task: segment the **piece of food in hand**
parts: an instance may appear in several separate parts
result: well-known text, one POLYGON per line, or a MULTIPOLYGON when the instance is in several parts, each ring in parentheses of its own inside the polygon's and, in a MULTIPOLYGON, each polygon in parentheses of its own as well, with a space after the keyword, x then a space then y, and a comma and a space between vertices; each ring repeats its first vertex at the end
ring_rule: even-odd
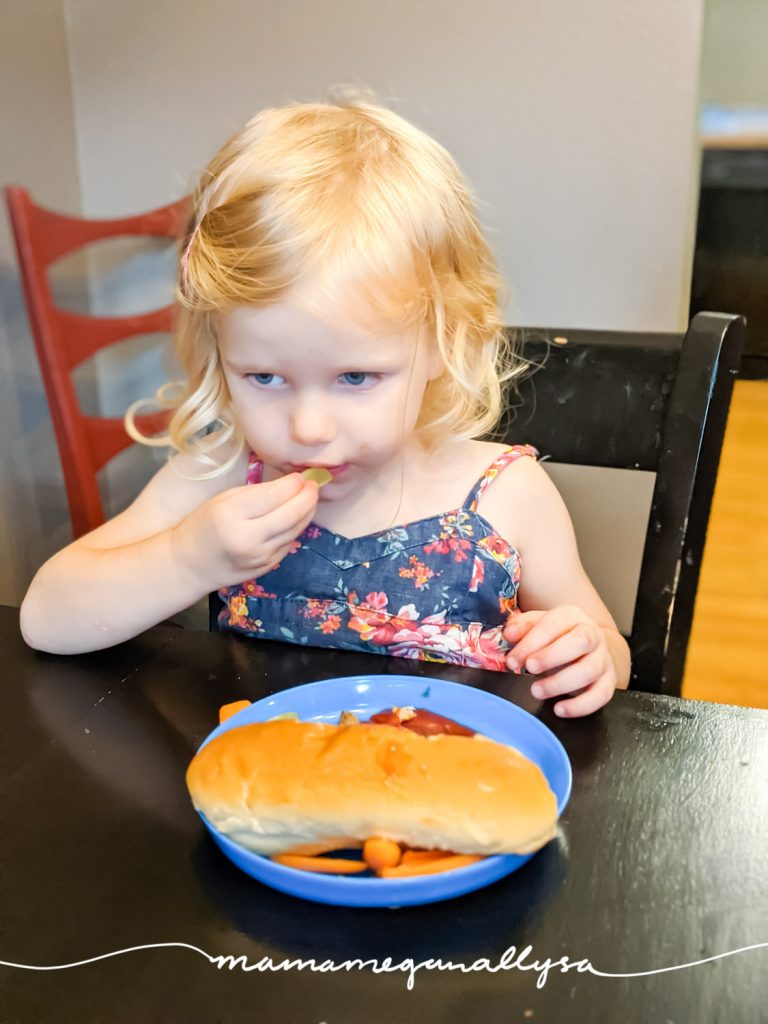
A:
POLYGON ((219 724, 221 724, 234 715, 243 710, 251 705, 251 702, 247 700, 241 700, 222 705, 219 710, 219 724))
POLYGON ((329 470, 322 467, 308 467, 302 471, 302 475, 305 479, 312 480, 317 483, 319 488, 332 481, 333 477, 329 470))
POLYGON ((490 740, 480 743, 471 737, 452 735, 422 736, 403 727, 355 725, 346 726, 282 720, 236 727, 210 741, 193 759, 187 771, 187 783, 194 805, 216 829, 247 849, 263 855, 316 853, 358 846, 371 837, 381 837, 409 847, 474 855, 535 852, 556 833, 557 802, 540 768, 515 749, 490 740))

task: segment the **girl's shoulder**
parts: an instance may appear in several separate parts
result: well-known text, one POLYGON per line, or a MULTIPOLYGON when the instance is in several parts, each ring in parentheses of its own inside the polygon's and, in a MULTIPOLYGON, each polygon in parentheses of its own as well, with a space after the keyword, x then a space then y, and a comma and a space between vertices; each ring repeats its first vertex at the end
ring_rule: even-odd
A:
POLYGON ((536 525, 537 519, 550 505, 562 503, 559 494, 537 458, 537 450, 526 444, 514 445, 477 441, 474 453, 479 469, 472 507, 488 521, 501 536, 517 548, 524 546, 524 539, 536 525))
POLYGON ((514 444, 477 440, 473 440, 467 443, 473 446, 473 453, 478 465, 483 466, 489 471, 495 468, 511 464, 525 457, 524 461, 536 462, 538 455, 537 450, 530 445, 524 443, 514 444))
POLYGON ((422 487, 428 486, 435 499, 440 495, 446 507, 454 507, 474 501, 487 490, 494 491, 503 479, 519 476, 518 464, 529 463, 535 467, 536 452, 531 446, 506 444, 480 440, 470 439, 459 441, 452 441, 431 450, 429 457, 420 468, 422 487))
POLYGON ((478 485, 488 486, 490 482, 512 471, 513 466, 525 464, 536 466, 537 451, 529 445, 503 443, 472 439, 460 443, 452 448, 444 449, 444 458, 448 461, 453 461, 454 465, 461 470, 463 476, 478 485))

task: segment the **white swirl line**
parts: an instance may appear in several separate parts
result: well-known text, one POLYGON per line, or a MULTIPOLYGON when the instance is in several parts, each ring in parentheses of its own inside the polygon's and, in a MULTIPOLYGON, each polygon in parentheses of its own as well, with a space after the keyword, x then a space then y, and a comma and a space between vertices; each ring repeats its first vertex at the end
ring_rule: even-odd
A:
MULTIPOLYGON (((0 966, 39 971, 57 971, 85 965, 139 950, 162 948, 180 948, 192 950, 219 968, 229 966, 230 970, 238 966, 244 971, 282 971, 296 967, 300 970, 306 967, 323 973, 356 967, 372 966, 374 973, 404 970, 409 974, 408 989, 413 987, 413 978, 418 969, 434 967, 439 970, 461 970, 465 972, 478 969, 473 965, 469 968, 464 964, 444 963, 440 961, 426 961, 417 965, 410 959, 394 965, 388 957, 380 965, 378 960, 349 960, 338 964, 334 961, 323 961, 319 966, 315 960, 284 960, 276 963, 268 956, 252 965, 248 965, 246 956, 214 956, 194 945, 182 942, 167 942, 141 945, 114 951, 73 963, 43 966, 0 961, 0 966)), ((540 974, 536 987, 541 988, 546 982, 549 970, 560 968, 563 973, 572 968, 604 978, 630 978, 643 977, 686 969, 754 950, 768 947, 768 942, 761 942, 695 961, 647 971, 623 973, 602 972, 586 960, 570 964, 566 956, 556 963, 549 960, 532 964, 522 963, 532 948, 528 946, 514 962, 506 962, 506 953, 495 968, 486 960, 478 961, 491 973, 504 969, 534 970, 540 974)), ((515 947, 509 947, 512 957, 516 952, 515 947)))
POLYGON ((114 951, 84 960, 72 963, 47 966, 40 966, 0 961, 0 966, 11 967, 27 970, 50 971, 67 969, 84 965, 139 950, 145 949, 173 947, 191 949, 206 958, 209 962, 213 963, 215 958, 196 946, 180 942, 167 942, 136 946, 114 951))
POLYGON ((763 942, 722 953, 697 961, 654 970, 630 973, 609 973, 600 971, 590 964, 589 972, 600 977, 613 978, 626 978, 641 977, 685 969, 714 961, 752 950, 768 947, 768 942, 763 942))

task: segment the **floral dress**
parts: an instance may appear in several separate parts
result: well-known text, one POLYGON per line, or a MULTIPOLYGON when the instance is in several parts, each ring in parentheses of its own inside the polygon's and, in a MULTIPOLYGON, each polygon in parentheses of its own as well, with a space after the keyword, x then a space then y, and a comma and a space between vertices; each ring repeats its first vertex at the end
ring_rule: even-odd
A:
MULTIPOLYGON (((508 614, 516 608, 521 569, 520 556, 477 510, 480 499, 492 480, 508 465, 521 456, 538 457, 531 446, 514 446, 501 453, 481 476, 460 508, 361 537, 349 538, 312 523, 296 539, 291 550, 278 566, 257 579, 218 591, 224 606, 218 616, 218 628, 256 637, 504 671, 508 646, 501 633, 508 614)), ((264 465, 252 454, 248 467, 247 483, 260 483, 264 465)))

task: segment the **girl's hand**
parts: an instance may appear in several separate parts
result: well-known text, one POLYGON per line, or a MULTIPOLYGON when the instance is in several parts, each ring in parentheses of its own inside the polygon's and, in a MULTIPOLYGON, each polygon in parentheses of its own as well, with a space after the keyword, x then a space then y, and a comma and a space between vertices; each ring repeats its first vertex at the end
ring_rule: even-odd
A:
POLYGON ((317 506, 318 484, 295 473, 266 483, 238 486, 222 492, 199 506, 173 530, 173 542, 179 563, 193 572, 203 594, 223 586, 230 586, 261 576, 277 565, 289 552, 296 538, 310 522, 317 506))
POLYGON ((532 695, 539 700, 574 693, 570 699, 556 703, 554 713, 564 717, 575 717, 592 713, 610 700, 617 685, 616 669, 604 629, 575 606, 559 605, 547 611, 516 612, 511 615, 503 631, 503 638, 516 645, 506 658, 508 669, 518 673, 523 671, 542 676, 531 688, 532 695))

